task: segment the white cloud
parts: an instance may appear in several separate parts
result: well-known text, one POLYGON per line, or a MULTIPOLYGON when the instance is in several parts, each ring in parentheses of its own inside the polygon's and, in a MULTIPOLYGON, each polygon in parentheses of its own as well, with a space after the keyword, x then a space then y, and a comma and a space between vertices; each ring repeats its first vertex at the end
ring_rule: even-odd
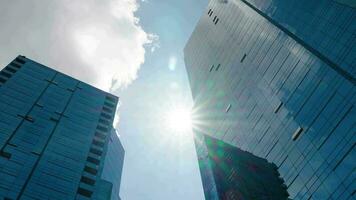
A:
POLYGON ((20 53, 72 76, 106 90, 112 90, 126 86, 136 79, 140 65, 144 62, 145 46, 150 45, 151 52, 158 46, 151 43, 158 40, 157 36, 145 32, 139 24, 139 19, 134 15, 138 8, 138 0, 65 0, 51 1, 29 0, 0 1, 0 63, 4 65, 20 53))

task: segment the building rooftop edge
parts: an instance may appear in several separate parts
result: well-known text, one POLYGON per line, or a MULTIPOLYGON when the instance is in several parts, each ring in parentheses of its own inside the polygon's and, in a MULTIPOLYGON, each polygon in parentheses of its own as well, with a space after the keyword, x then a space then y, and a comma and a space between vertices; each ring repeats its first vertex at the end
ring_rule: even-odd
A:
POLYGON ((108 92, 93 85, 78 79, 79 78, 76 78, 65 73, 56 69, 54 69, 50 67, 36 61, 23 55, 19 55, 14 59, 12 60, 14 60, 19 57, 24 58, 42 66, 42 67, 49 68, 49 69, 57 71, 57 72, 70 77, 80 82, 88 85, 109 95, 111 95, 113 97, 117 99, 118 103, 119 106, 119 99, 121 98, 116 95, 112 93, 108 92))

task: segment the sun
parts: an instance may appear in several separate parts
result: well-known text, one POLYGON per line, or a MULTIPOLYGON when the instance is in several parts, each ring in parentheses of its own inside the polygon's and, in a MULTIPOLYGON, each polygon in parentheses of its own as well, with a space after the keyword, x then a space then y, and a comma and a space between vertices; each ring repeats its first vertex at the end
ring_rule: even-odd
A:
POLYGON ((179 107, 175 107, 167 113, 166 119, 166 123, 169 129, 173 130, 171 131, 176 131, 182 133, 186 133, 192 130, 192 126, 191 109, 186 107, 180 106, 179 107))

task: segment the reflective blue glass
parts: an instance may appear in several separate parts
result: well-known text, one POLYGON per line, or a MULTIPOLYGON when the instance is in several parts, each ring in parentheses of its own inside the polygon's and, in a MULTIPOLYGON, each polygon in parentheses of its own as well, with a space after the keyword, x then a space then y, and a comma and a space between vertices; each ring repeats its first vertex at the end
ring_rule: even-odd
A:
POLYGON ((197 122, 196 131, 202 132, 275 163, 286 183, 291 199, 353 199, 355 188, 352 179, 356 161, 355 153, 356 111, 356 75, 355 56, 356 40, 354 39, 356 23, 356 7, 352 1, 334 0, 301 0, 231 0, 225 1, 211 0, 207 9, 213 10, 213 16, 203 15, 184 49, 185 61, 195 106, 193 111, 197 122), (218 71, 209 69, 221 63, 218 71), (212 22, 215 15, 219 19, 218 23, 212 22), (229 111, 225 111, 226 105, 231 105, 229 111))
MULTIPOLYGON (((106 154, 112 154, 111 150, 118 144, 109 144, 116 105, 119 98, 66 75, 49 68, 22 56, 18 57, 8 65, 14 70, 3 69, 0 74, 0 186, 0 199, 110 199, 113 186, 117 187, 120 177, 111 180, 114 184, 102 178, 102 173, 117 173, 111 169, 105 171, 104 166, 106 154), (111 108, 106 108, 107 101, 115 105, 111 108)), ((119 169, 123 163, 116 163, 119 169)), ((119 158, 123 159, 123 154, 119 154, 119 158)))

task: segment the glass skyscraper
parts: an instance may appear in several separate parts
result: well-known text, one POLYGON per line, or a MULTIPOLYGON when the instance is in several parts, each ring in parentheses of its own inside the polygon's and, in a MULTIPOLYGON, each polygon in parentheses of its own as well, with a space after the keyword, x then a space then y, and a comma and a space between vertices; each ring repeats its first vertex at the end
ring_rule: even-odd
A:
POLYGON ((274 163, 285 182, 291 199, 313 199, 355 199, 356 161, 355 143, 356 139, 356 89, 355 85, 356 65, 356 10, 354 1, 337 0, 211 0, 187 44, 184 51, 186 67, 194 101, 194 110, 197 119, 196 132, 204 133, 274 163))
POLYGON ((106 180, 111 182, 113 185, 111 196, 111 200, 119 200, 121 199, 119 195, 120 188, 120 184, 122 172, 124 160, 124 156, 125 152, 124 149, 116 132, 114 128, 113 130, 109 140, 108 149, 105 160, 103 174, 102 173, 102 178, 106 180))
MULTIPOLYGON (((25 199, 110 199, 112 189, 114 184, 102 178, 106 154, 110 154, 110 140, 113 120, 117 104, 118 98, 114 96, 22 56, 19 56, 0 72, 0 199, 10 200, 25 199)), ((118 166, 119 171, 123 166, 118 166)))
POLYGON ((283 179, 280 178, 276 165, 268 162, 264 159, 255 156, 248 152, 239 149, 220 140, 218 140, 206 135, 195 133, 195 142, 204 191, 205 197, 206 200, 275 200, 284 200, 288 198, 288 194, 283 179))

